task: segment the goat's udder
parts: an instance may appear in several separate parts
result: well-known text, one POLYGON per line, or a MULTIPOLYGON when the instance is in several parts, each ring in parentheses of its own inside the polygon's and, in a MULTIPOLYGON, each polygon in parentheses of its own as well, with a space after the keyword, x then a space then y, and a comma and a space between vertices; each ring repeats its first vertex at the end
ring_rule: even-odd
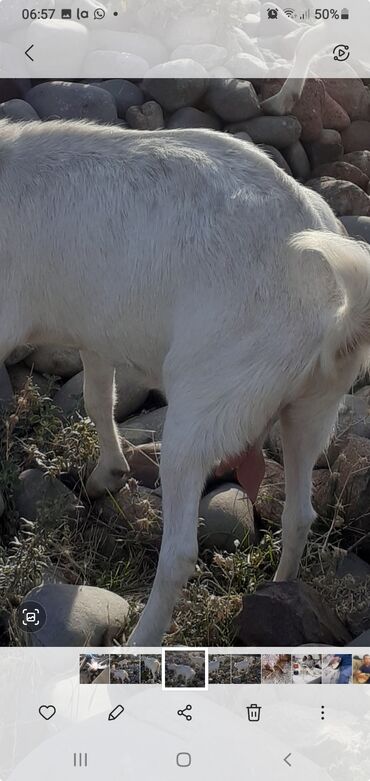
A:
POLYGON ((265 474, 265 461, 262 449, 256 446, 250 448, 239 455, 221 462, 215 471, 216 476, 221 476, 227 471, 235 470, 238 481, 253 503, 256 501, 260 486, 265 474))

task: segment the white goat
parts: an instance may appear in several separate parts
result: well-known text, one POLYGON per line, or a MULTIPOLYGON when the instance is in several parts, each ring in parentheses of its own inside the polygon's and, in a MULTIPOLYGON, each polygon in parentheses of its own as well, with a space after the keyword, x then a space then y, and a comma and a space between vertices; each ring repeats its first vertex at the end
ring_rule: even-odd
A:
POLYGON ((216 672, 218 672, 220 668, 220 660, 210 660, 208 666, 209 673, 216 672))
POLYGON ((113 681, 121 683, 121 684, 130 682, 130 680, 128 672, 124 669, 120 670, 114 669, 116 670, 112 670, 111 675, 113 681))
POLYGON ((157 677, 159 676, 161 668, 161 664, 159 660, 155 658, 148 657, 142 656, 142 660, 146 669, 151 673, 152 677, 153 683, 155 683, 157 677))
POLYGON ((189 665, 181 664, 177 664, 173 663, 167 665, 167 669, 173 672, 174 678, 178 681, 183 678, 187 686, 194 678, 197 672, 189 665))
POLYGON ((239 674, 242 672, 246 671, 250 668, 251 664, 251 660, 241 660, 239 661, 234 663, 234 666, 239 674))
POLYGON ((19 344, 57 343, 82 350, 86 410, 95 423, 100 441, 100 459, 87 484, 91 496, 120 489, 128 469, 113 420, 114 366, 125 362, 149 388, 162 388, 168 400, 160 466, 163 498, 163 539, 156 576, 149 601, 130 640, 132 645, 157 646, 169 625, 175 601, 194 568, 197 557, 198 506, 205 479, 217 462, 247 451, 257 454, 272 423, 281 418, 287 497, 282 519, 283 549, 276 579, 295 578, 314 512, 311 505, 311 470, 333 427, 340 401, 363 365, 370 346, 370 257, 368 248, 345 237, 332 211, 319 195, 297 183, 254 146, 224 134, 203 130, 143 132, 78 123, 59 122, 12 124, 3 121, 0 128, 1 265, 0 362, 19 344))

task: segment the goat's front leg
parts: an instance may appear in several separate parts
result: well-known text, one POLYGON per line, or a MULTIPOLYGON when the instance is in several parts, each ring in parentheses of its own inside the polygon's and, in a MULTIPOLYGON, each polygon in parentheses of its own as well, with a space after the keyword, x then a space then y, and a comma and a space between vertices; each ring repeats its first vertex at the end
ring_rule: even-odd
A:
POLYGON ((96 353, 84 351, 81 355, 84 368, 84 399, 86 412, 95 424, 99 436, 100 456, 97 465, 88 479, 87 484, 87 492, 92 499, 102 495, 107 489, 113 493, 118 491, 122 486, 129 471, 128 463, 122 453, 119 438, 114 420, 114 368, 96 353))
POLYGON ((316 515, 311 503, 312 473, 315 462, 326 445, 335 423, 341 396, 337 394, 326 396, 314 396, 302 399, 284 410, 280 417, 282 433, 286 498, 282 519, 282 556, 275 577, 275 581, 294 579, 297 575, 301 559, 311 525, 316 515))
POLYGON ((163 534, 158 566, 152 590, 147 604, 133 633, 128 641, 128 645, 145 646, 159 646, 170 624, 174 607, 183 586, 194 572, 198 553, 198 543, 197 539, 199 503, 205 478, 213 463, 211 458, 209 463, 200 458, 201 436, 191 437, 191 425, 188 420, 183 420, 183 426, 169 405, 163 436, 160 468, 163 502, 163 534))

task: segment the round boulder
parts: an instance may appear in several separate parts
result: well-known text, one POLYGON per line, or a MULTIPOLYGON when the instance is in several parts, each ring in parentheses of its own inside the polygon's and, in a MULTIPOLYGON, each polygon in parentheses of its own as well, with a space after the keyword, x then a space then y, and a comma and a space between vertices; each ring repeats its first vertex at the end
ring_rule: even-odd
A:
POLYGON ((101 588, 77 585, 48 583, 32 589, 26 596, 24 601, 31 601, 39 603, 44 609, 46 613, 46 622, 43 628, 38 632, 25 635, 27 642, 36 647, 74 647, 87 646, 98 647, 112 644, 112 639, 117 639, 121 644, 123 632, 129 611, 129 605, 125 599, 118 595, 101 588))
POLYGON ((250 82, 240 79, 216 79, 211 81, 205 97, 205 104, 226 122, 237 122, 249 119, 260 114, 261 112, 256 92, 253 86, 250 82))
POLYGON ((320 194, 327 202, 338 217, 345 215, 359 215, 370 216, 370 198, 361 188, 351 182, 339 180, 329 177, 320 177, 315 179, 311 179, 305 184, 320 194))
POLYGON ((44 473, 38 469, 27 469, 19 475, 19 482, 14 495, 15 507, 20 516, 34 522, 46 529, 56 529, 64 520, 75 521, 79 515, 81 506, 75 494, 59 480, 44 473))
POLYGON ((109 92, 97 86, 86 84, 57 81, 41 83, 35 86, 27 93, 26 99, 43 120, 60 118, 65 119, 86 119, 104 123, 114 123, 117 119, 117 112, 115 100, 109 92))
POLYGON ((226 483, 203 497, 199 506, 199 514, 200 522, 198 535, 201 547, 210 548, 216 548, 230 552, 235 552, 237 541, 241 544, 246 543, 250 545, 259 542, 259 536, 254 519, 253 506, 246 493, 236 485, 226 483))
POLYGON ((130 107, 142 105, 144 101, 144 96, 140 88, 136 84, 124 79, 109 79, 100 83, 100 88, 107 90, 113 97, 116 103, 118 115, 120 118, 124 119, 127 111, 130 107))
POLYGON ((156 101, 148 101, 139 106, 131 106, 126 113, 126 120, 131 128, 141 130, 158 130, 164 128, 164 120, 162 108, 156 101))
POLYGON ((292 116, 280 117, 276 116, 260 116, 249 120, 232 124, 227 126, 228 131, 234 133, 241 131, 247 132, 255 144, 267 144, 273 146, 278 149, 283 149, 290 146, 298 140, 301 132, 301 128, 300 124, 296 118, 292 116))
MULTIPOLYGON (((199 64, 199 68, 204 76, 201 78, 166 78, 166 72, 172 71, 170 66, 175 67, 173 63, 166 63, 156 69, 152 69, 152 73, 145 78, 143 82, 143 87, 146 93, 159 103, 167 112, 173 112, 180 108, 192 106, 198 102, 206 91, 208 83, 206 71, 199 64)), ((182 70, 186 73, 186 60, 182 70)))
POLYGON ((153 442, 160 442, 162 438, 165 419, 167 411, 167 406, 136 416, 124 421, 118 427, 120 435, 133 445, 141 445, 153 442))
POLYGON ((358 120, 353 122, 348 128, 343 131, 342 136, 343 144, 345 153, 349 153, 355 151, 370 150, 370 122, 368 121, 358 120))

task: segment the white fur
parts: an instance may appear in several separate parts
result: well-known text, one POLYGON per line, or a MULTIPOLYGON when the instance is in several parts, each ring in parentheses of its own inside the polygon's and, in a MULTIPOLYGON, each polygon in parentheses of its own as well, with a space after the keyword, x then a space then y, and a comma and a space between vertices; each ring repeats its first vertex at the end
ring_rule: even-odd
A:
POLYGON ((161 666, 159 659, 142 656, 142 660, 146 669, 151 672, 153 683, 154 683, 156 679, 160 672, 161 666))
POLYGON ((99 462, 87 485, 91 496, 121 487, 126 469, 113 419, 114 366, 123 362, 143 385, 163 390, 169 400, 161 454, 164 532, 158 567, 151 596, 130 642, 137 645, 158 646, 170 622, 176 598, 194 569, 197 556, 198 505, 205 479, 216 462, 243 451, 249 445, 261 444, 272 422, 281 416, 287 498, 283 515, 283 552, 276 578, 295 578, 313 514, 310 497, 312 468, 331 431, 341 398, 357 375, 370 341, 369 252, 343 235, 333 212, 320 196, 285 174, 258 148, 227 135, 204 130, 141 132, 77 123, 2 124, 0 128, 0 180, 1 218, 0 362, 17 345, 53 343, 80 348, 84 364, 86 409, 97 426, 101 451, 99 462))

